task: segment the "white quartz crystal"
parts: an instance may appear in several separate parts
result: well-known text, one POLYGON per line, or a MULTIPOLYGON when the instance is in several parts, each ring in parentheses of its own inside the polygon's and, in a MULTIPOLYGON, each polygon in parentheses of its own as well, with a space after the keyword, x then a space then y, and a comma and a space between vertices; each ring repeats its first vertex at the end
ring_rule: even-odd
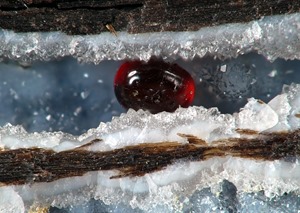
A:
POLYGON ((237 127, 241 129, 250 129, 256 131, 261 132, 270 128, 274 127, 278 122, 278 116, 276 112, 268 105, 260 101, 253 98, 252 98, 248 100, 248 102, 245 107, 241 109, 237 116, 237 127))
POLYGON ((13 59, 22 63, 26 63, 37 60, 44 61, 65 56, 72 56, 76 58, 81 62, 92 62, 96 64, 103 60, 111 59, 116 60, 140 58, 147 61, 151 56, 157 56, 162 57, 166 60, 173 60, 178 58, 191 59, 195 56, 203 56, 210 54, 223 58, 237 57, 239 55, 253 51, 257 51, 272 61, 279 57, 287 59, 300 59, 300 55, 299 30, 300 14, 296 14, 272 16, 273 17, 265 17, 260 20, 242 24, 228 24, 219 26, 204 28, 194 32, 167 32, 159 33, 129 34, 125 32, 119 32, 117 37, 109 32, 98 35, 74 36, 70 36, 60 32, 42 33, 15 33, 11 31, 4 30, 0 30, 0 57, 13 59))

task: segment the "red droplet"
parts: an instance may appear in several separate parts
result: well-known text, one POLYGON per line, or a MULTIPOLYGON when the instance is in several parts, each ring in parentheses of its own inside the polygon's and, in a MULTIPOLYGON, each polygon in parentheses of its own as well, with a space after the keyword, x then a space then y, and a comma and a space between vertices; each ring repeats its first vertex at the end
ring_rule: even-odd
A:
POLYGON ((118 100, 125 108, 132 108, 136 110, 141 109, 150 111, 152 113, 156 113, 164 111, 171 112, 175 111, 179 106, 184 107, 188 107, 193 101, 195 90, 195 84, 193 79, 189 73, 176 64, 170 64, 163 61, 151 60, 149 62, 135 61, 128 61, 121 65, 115 77, 114 82, 115 93, 118 100))

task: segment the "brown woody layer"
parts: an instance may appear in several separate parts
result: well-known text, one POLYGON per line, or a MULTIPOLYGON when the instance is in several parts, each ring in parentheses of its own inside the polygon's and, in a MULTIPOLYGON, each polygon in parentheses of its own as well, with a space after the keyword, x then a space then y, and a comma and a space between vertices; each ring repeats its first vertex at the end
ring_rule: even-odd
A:
MULTIPOLYGON (((256 139, 236 138, 214 142, 213 145, 208 145, 202 140, 190 135, 180 135, 188 138, 189 144, 182 144, 175 142, 164 142, 129 146, 119 149, 103 152, 93 152, 85 150, 85 146, 72 150, 60 152, 36 148, 0 151, 0 185, 19 184, 42 182, 49 182, 57 180, 61 178, 76 176, 81 176, 90 171, 107 170, 119 170, 119 175, 111 178, 117 178, 127 176, 142 176, 148 173, 160 170, 178 161, 199 161, 206 160, 213 157, 230 155, 236 157, 270 161, 278 159, 290 160, 300 156, 300 130, 288 133, 258 134, 256 139)), ((92 143, 102 142, 99 139, 91 142, 92 143)))
POLYGON ((118 31, 125 31, 133 33, 151 32, 158 31, 178 31, 197 30, 202 27, 222 24, 227 23, 246 22, 260 18, 264 16, 299 12, 300 5, 300 1, 296 0, 282 1, 266 0, 262 1, 252 0, 192 0, 187 2, 179 0, 169 0, 165 1, 153 0, 90 0, 19 0, 17 1, 5 0, 0 1, 0 28, 9 29, 22 32, 43 31, 62 31, 69 34, 97 34, 107 30, 105 24, 110 24, 118 31))

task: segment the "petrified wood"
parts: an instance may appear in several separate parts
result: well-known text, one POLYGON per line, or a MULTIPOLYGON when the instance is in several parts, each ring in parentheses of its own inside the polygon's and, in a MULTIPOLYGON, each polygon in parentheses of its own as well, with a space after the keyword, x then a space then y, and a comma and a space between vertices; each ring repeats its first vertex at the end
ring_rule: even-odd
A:
POLYGON ((300 3, 298 0, 282 1, 266 0, 262 1, 244 0, 194 0, 190 1, 170 0, 165 1, 149 0, 119 0, 115 1, 109 0, 104 1, 100 0, 88 0, 84 1, 74 0, 65 1, 61 0, 5 0, 0 2, 0 28, 13 30, 19 32, 44 31, 62 31, 69 34, 97 34, 108 30, 106 26, 108 23, 118 31, 126 31, 132 33, 136 33, 160 31, 178 31, 197 30, 202 27, 207 26, 218 25, 226 23, 247 22, 265 16, 298 12, 300 7, 300 3))
POLYGON ((255 134, 255 139, 239 138, 233 138, 226 140, 216 141, 211 145, 206 144, 203 140, 197 138, 191 135, 180 135, 187 138, 189 144, 183 144, 175 142, 162 142, 129 146, 122 148, 104 152, 94 152, 85 150, 85 148, 94 143, 101 143, 101 139, 96 139, 85 145, 72 150, 58 152, 37 148, 9 150, 0 151, 0 185, 21 184, 41 182, 49 182, 57 180, 61 178, 79 176, 91 171, 106 170, 119 170, 119 175, 110 178, 119 178, 127 176, 142 176, 148 173, 160 170, 180 160, 191 161, 199 161, 206 160, 213 157, 220 157, 229 156, 267 161, 280 159, 289 161, 295 159, 300 156, 300 130, 288 133, 258 134, 251 131, 245 131, 244 134, 255 134))

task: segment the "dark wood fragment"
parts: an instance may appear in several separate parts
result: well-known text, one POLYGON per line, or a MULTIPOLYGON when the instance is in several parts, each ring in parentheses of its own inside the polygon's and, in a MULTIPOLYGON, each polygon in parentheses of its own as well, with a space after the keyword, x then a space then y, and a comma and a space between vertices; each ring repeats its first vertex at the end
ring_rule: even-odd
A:
MULTIPOLYGON (((178 161, 200 161, 219 156, 223 157, 228 155, 236 157, 268 161, 280 159, 290 159, 300 157, 300 130, 294 132, 286 133, 260 134, 257 139, 236 138, 219 141, 215 141, 213 146, 203 143, 197 145, 199 139, 189 135, 190 144, 182 144, 175 142, 164 142, 129 146, 119 149, 103 152, 93 152, 85 150, 86 146, 72 150, 60 152, 36 148, 0 151, 0 185, 22 184, 40 182, 49 182, 57 180, 61 178, 76 176, 81 176, 90 171, 107 170, 117 170, 121 173, 113 178, 118 178, 126 176, 141 176, 156 171, 161 170, 168 166, 173 164, 178 161)), ((90 144, 101 143, 101 140, 95 140, 90 142, 90 144)))
POLYGON ((107 31, 105 24, 111 24, 118 31, 126 31, 132 33, 138 33, 160 31, 176 31, 197 30, 202 27, 222 24, 227 23, 246 22, 260 18, 264 16, 299 12, 300 5, 300 1, 296 0, 282 1, 266 0, 262 1, 256 0, 193 0, 189 1, 173 0, 160 1, 156 0, 84 0, 2 0, 0 3, 0 28, 13 30, 19 32, 44 31, 62 31, 69 34, 96 34, 107 31))

